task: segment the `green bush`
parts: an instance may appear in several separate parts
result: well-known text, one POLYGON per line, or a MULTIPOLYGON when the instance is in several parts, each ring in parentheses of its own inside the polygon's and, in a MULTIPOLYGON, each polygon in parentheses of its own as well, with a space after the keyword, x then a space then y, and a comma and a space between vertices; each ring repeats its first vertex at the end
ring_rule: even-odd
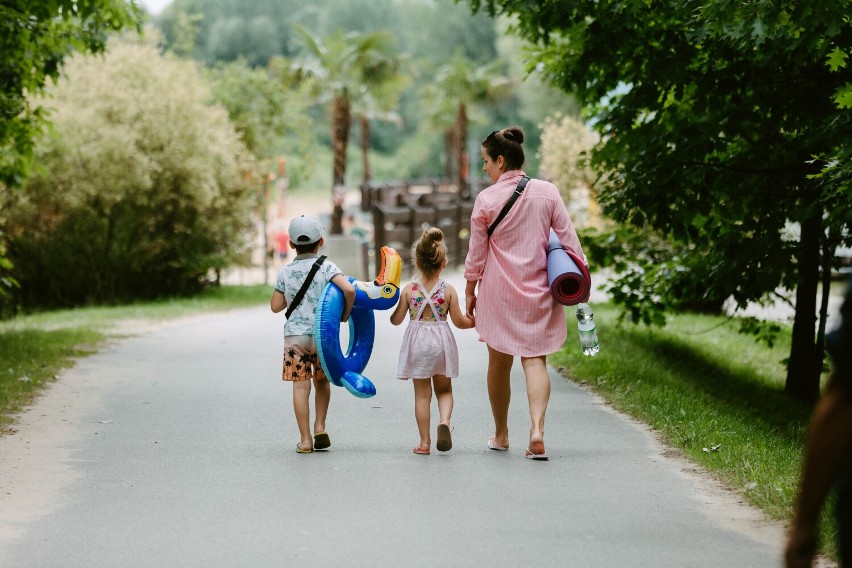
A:
POLYGON ((71 306, 95 302, 107 303, 191 292, 203 284, 210 270, 224 267, 244 248, 256 187, 246 173, 252 169, 250 157, 223 110, 208 103, 211 97, 195 64, 160 54, 153 42, 126 38, 113 43, 103 57, 75 56, 68 61, 65 77, 47 90, 44 106, 51 108, 52 130, 40 140, 37 149, 39 167, 21 192, 7 192, 4 206, 10 254, 21 289, 14 291, 15 300, 25 307, 71 306))

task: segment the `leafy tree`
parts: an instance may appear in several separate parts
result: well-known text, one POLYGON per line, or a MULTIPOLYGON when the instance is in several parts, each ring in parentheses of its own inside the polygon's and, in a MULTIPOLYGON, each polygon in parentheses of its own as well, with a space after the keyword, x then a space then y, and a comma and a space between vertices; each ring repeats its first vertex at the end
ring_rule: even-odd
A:
MULTIPOLYGON (((65 59, 71 51, 96 52, 103 50, 108 32, 127 27, 139 27, 141 12, 136 4, 120 0, 44 0, 37 2, 26 0, 8 0, 0 4, 0 51, 2 58, 0 65, 0 189, 19 186, 25 180, 33 158, 33 139, 46 124, 44 109, 32 104, 31 96, 41 93, 47 79, 58 77, 65 59)), ((13 266, 6 255, 5 235, 0 230, 0 300, 17 287, 13 266)), ((0 228, 5 224, 5 216, 0 212, 0 228)))
MULTIPOLYGON (((294 69, 302 76, 312 79, 317 89, 319 100, 330 100, 331 110, 331 134, 333 157, 333 167, 332 190, 345 185, 348 144, 352 121, 353 103, 372 97, 390 83, 398 80, 401 62, 395 51, 393 36, 387 32, 362 33, 338 31, 320 40, 302 26, 293 26, 305 47, 301 56, 294 61, 294 69)), ((343 210, 341 200, 335 197, 330 233, 341 234, 343 210)))
POLYGON ((433 122, 443 122, 447 161, 447 177, 455 177, 459 189, 466 188, 467 181, 464 174, 468 136, 470 106, 492 103, 508 95, 511 91, 511 82, 501 73, 502 61, 496 60, 484 65, 477 64, 460 52, 456 54, 436 71, 433 85, 425 91, 424 98, 428 101, 427 105, 434 109, 432 117, 433 122))
POLYGON ((0 51, 3 55, 0 67, 0 185, 17 186, 23 182, 32 158, 33 138, 44 124, 44 112, 27 97, 40 93, 48 79, 58 77, 64 61, 72 51, 98 52, 103 50, 109 33, 127 27, 138 27, 142 14, 136 3, 123 0, 6 0, 0 6, 0 51))
MULTIPOLYGON (((724 0, 683 0, 672 3, 551 1, 530 4, 513 0, 469 0, 473 8, 517 16, 519 34, 540 46, 536 56, 550 79, 579 98, 593 113, 603 142, 593 155, 598 168, 612 173, 602 187, 601 202, 616 220, 652 228, 692 252, 677 259, 683 301, 718 305, 731 296, 740 308, 781 288, 796 289, 796 311, 786 390, 801 399, 814 400, 818 395, 822 356, 821 333, 815 338, 816 297, 821 266, 830 266, 833 250, 826 235, 838 242, 850 242, 849 186, 825 174, 823 160, 842 155, 852 130, 849 113, 837 110, 834 100, 849 82, 848 73, 832 72, 826 63, 838 49, 847 54, 852 38, 849 0, 819 0, 807 3, 763 0, 735 6, 724 0), (791 221, 802 228, 799 239, 789 239, 786 229, 791 221)), ((627 308, 641 319, 644 311, 659 308, 658 298, 677 298, 669 282, 648 276, 631 296, 627 308)), ((674 300, 665 309, 679 306, 674 300)))
POLYGON ((231 121, 249 150, 259 158, 272 158, 282 152, 282 139, 289 133, 303 137, 311 132, 310 123, 304 112, 308 104, 308 93, 300 91, 298 87, 284 82, 273 66, 270 70, 251 67, 243 58, 230 63, 218 62, 204 72, 216 101, 227 110, 231 121))
POLYGON ((2 195, 10 242, 9 256, 16 264, 21 285, 17 298, 24 306, 67 306, 90 302, 108 302, 191 292, 204 284, 208 271, 229 265, 243 250, 253 190, 247 175, 253 164, 222 108, 207 104, 211 96, 194 64, 161 55, 155 45, 126 39, 112 43, 103 57, 73 56, 66 64, 65 77, 49 87, 37 104, 52 108, 52 130, 37 142, 38 166, 21 192, 5 191, 2 195))
POLYGON ((372 175, 369 158, 369 153, 372 146, 371 133, 371 123, 375 121, 389 122, 400 126, 403 121, 399 112, 397 111, 401 90, 408 82, 406 76, 398 75, 395 80, 390 80, 382 85, 378 86, 371 92, 366 92, 356 100, 353 106, 353 115, 359 125, 359 143, 362 157, 363 183, 366 184, 370 182, 372 175))

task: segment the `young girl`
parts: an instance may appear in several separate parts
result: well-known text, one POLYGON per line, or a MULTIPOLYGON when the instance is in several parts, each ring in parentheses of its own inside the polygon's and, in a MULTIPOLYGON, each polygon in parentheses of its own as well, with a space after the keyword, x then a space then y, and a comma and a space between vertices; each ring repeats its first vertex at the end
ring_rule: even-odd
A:
POLYGON ((439 277, 447 262, 447 249, 442 231, 435 227, 426 230, 412 248, 412 259, 421 276, 405 286, 400 295, 399 302, 391 316, 391 324, 398 325, 404 320, 406 311, 410 313, 410 321, 403 338, 398 367, 398 378, 413 379, 415 398, 415 415, 421 441, 413 450, 415 454, 427 455, 431 452, 430 421, 432 390, 434 386, 440 416, 437 431, 437 449, 442 452, 449 451, 452 446, 450 420, 453 407, 452 388, 450 378, 458 376, 458 349, 447 320, 448 314, 456 328, 465 329, 474 327, 474 319, 462 314, 455 288, 439 277))

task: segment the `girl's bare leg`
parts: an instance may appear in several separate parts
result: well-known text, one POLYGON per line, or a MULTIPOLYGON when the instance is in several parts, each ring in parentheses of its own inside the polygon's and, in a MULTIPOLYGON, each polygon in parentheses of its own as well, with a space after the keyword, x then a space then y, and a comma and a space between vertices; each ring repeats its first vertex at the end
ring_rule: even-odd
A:
POLYGON ((537 357, 522 357, 521 359, 525 374, 531 424, 529 449, 534 453, 544 453, 544 446, 543 441, 545 416, 550 395, 551 387, 549 376, 547 371, 545 355, 537 357))
POLYGON ((508 447, 509 443, 508 430, 508 413, 511 395, 510 374, 514 357, 496 350, 488 346, 489 360, 487 375, 488 392, 495 426, 494 433, 494 443, 499 446, 508 447))
POLYGON ((436 375, 433 377, 434 391, 437 401, 439 412, 439 423, 449 425, 450 424, 454 401, 453 402, 452 384, 451 379, 443 375, 436 375))
POLYGON ((415 416, 420 437, 419 447, 422 449, 430 449, 431 444, 430 431, 430 421, 432 390, 431 379, 412 379, 414 385, 415 403, 415 416))

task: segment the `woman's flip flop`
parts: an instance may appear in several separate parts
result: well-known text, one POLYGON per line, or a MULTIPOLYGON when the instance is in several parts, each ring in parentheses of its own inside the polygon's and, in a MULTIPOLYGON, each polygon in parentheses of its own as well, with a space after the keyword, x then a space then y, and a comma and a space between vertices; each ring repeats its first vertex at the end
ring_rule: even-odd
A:
POLYGON ((304 450, 301 446, 301 443, 298 443, 296 447, 296 452, 299 453, 312 453, 314 449, 310 448, 306 448, 304 450))
POLYGON ((499 451, 508 451, 508 446, 504 446, 498 445, 495 441, 495 437, 491 437, 488 441, 488 445, 489 449, 499 451))
POLYGON ((525 452, 525 456, 527 459, 538 460, 548 460, 549 458, 544 446, 543 442, 539 441, 531 442, 525 452), (536 447, 533 450, 531 446, 536 447))
POLYGON ((420 455, 430 455, 430 450, 428 449, 424 449, 420 447, 416 447, 413 449, 413 453, 420 455))

